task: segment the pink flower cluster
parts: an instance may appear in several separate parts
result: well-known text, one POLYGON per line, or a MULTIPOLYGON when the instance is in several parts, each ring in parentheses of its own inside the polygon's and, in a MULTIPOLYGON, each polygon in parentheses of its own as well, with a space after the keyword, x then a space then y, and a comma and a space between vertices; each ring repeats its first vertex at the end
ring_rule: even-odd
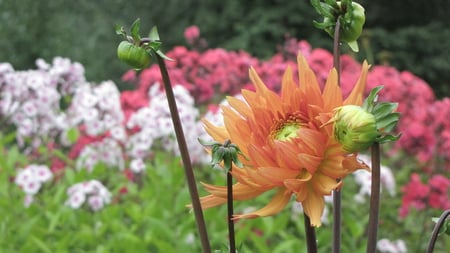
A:
POLYGON ((418 173, 413 173, 411 176, 410 182, 403 187, 401 191, 405 194, 402 199, 402 206, 399 211, 400 217, 405 217, 408 215, 410 208, 414 208, 418 210, 422 210, 428 207, 445 210, 450 208, 450 201, 448 197, 448 193, 450 189, 450 179, 442 175, 438 174, 433 175, 428 181, 427 183, 423 184, 420 177, 418 173))

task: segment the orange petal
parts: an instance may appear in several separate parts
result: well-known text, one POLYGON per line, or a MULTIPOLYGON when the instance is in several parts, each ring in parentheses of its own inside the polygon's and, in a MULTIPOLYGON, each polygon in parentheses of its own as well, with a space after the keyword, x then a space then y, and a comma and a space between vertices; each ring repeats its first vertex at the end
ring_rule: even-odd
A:
POLYGON ((325 204, 324 205, 324 200, 323 196, 319 195, 312 190, 310 188, 306 198, 302 203, 303 208, 305 213, 307 214, 310 219, 311 223, 311 225, 316 227, 320 227, 321 223, 321 218, 325 204))
POLYGON ((368 171, 370 171, 371 170, 369 166, 363 162, 358 161, 356 155, 350 155, 344 158, 342 165, 347 172, 350 173, 351 173, 359 169, 364 169, 368 171))
POLYGON ((290 194, 286 192, 284 188, 280 188, 270 202, 264 207, 256 211, 246 214, 236 215, 235 214, 233 219, 250 218, 269 216, 273 215, 279 212, 286 206, 290 199, 290 194))
POLYGON ((335 108, 342 105, 343 98, 342 97, 342 92, 338 85, 337 80, 337 73, 336 69, 333 68, 330 72, 324 88, 323 94, 324 102, 324 109, 327 113, 327 111, 331 111, 335 108))
POLYGON ((362 67, 361 75, 360 76, 355 86, 348 97, 344 100, 344 105, 352 104, 357 105, 361 105, 362 103, 362 97, 365 89, 367 77, 368 68, 370 67, 367 62, 368 61, 364 61, 362 67))
POLYGON ((292 93, 297 87, 297 86, 293 79, 291 67, 289 66, 288 66, 284 74, 282 79, 281 96, 282 100, 288 103, 290 103, 289 98, 293 95, 292 93))
POLYGON ((244 117, 250 117, 251 113, 251 111, 247 103, 242 100, 235 97, 229 96, 228 95, 227 100, 230 106, 234 109, 240 114, 244 117))
MULTIPOLYGON (((236 200, 245 200, 253 198, 263 193, 262 191, 246 185, 238 183, 237 183, 233 185, 233 199, 236 200)), ((206 190, 214 196, 219 198, 223 198, 226 199, 227 197, 227 187, 225 186, 219 186, 202 183, 202 184, 206 190)))
POLYGON ((323 100, 321 91, 316 77, 314 73, 310 68, 306 60, 302 55, 298 55, 297 59, 299 71, 299 76, 300 88, 307 97, 309 104, 318 105, 323 108, 323 100))
POLYGON ((344 160, 342 156, 331 156, 333 157, 328 157, 324 160, 320 166, 320 172, 329 177, 336 179, 344 178, 348 173, 347 170, 342 167, 342 161, 344 160))
POLYGON ((320 194, 323 195, 330 195, 332 190, 333 190, 339 187, 342 183, 342 181, 338 182, 333 178, 327 176, 321 173, 315 173, 311 182, 315 192, 320 194))
POLYGON ((258 167, 262 167, 267 166, 271 167, 272 166, 276 166, 276 162, 272 159, 272 154, 268 153, 264 149, 257 147, 254 145, 249 145, 248 148, 248 154, 249 158, 252 162, 252 164, 258 167))
POLYGON ((202 121, 203 125, 204 123, 204 128, 211 137, 215 140, 222 143, 226 141, 224 140, 230 139, 225 127, 219 127, 214 125, 208 121, 204 119, 202 121))
POLYGON ((294 170, 277 167, 262 167, 257 169, 258 173, 263 177, 264 177, 269 180, 275 185, 280 186, 282 185, 285 179, 294 178, 299 174, 299 170, 294 170))
MULTIPOLYGON (((202 209, 206 209, 224 204, 228 201, 227 200, 226 198, 222 198, 211 195, 207 195, 209 196, 202 197, 201 196, 200 201, 202 209)), ((186 207, 192 208, 192 204, 190 204, 186 207)))

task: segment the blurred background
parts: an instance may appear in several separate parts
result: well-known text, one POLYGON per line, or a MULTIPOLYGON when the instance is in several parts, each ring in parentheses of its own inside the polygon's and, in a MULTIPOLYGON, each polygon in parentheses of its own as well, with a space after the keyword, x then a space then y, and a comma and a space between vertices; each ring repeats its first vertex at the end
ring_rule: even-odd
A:
MULTIPOLYGON (((316 47, 331 49, 331 40, 327 34, 314 28, 311 20, 318 20, 318 16, 308 0, 251 0, 247 1, 191 0, 167 0, 163 1, 133 0, 80 0, 76 1, 62 0, 37 1, 33 0, 0 0, 0 62, 10 62, 17 70, 35 68, 35 59, 42 58, 49 62, 54 56, 63 56, 79 62, 85 66, 87 80, 97 82, 104 80, 111 80, 120 84, 120 77, 129 68, 116 59, 116 47, 121 38, 114 33, 114 25, 119 24, 128 28, 137 17, 142 19, 141 31, 149 31, 153 25, 157 25, 164 43, 164 49, 168 50, 175 45, 186 45, 182 32, 187 26, 196 25, 200 28, 202 38, 206 39, 209 48, 222 47, 231 50, 244 50, 261 59, 271 57, 288 36, 306 40, 316 47)), ((433 88, 437 97, 450 96, 450 0, 429 0, 425 1, 409 0, 380 0, 376 1, 358 0, 366 9, 367 18, 364 35, 360 45, 361 50, 355 57, 361 60, 367 58, 372 64, 389 64, 400 70, 408 70, 426 80, 433 88)))

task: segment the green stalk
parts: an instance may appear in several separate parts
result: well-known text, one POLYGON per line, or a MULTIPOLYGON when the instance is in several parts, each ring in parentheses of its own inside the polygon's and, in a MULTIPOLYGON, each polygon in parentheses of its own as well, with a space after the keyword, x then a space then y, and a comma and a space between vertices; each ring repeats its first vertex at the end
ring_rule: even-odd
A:
POLYGON ((181 156, 185 170, 186 178, 192 202, 193 209, 201 242, 203 253, 211 253, 211 250, 202 210, 198 192, 195 181, 195 177, 193 171, 190 158, 179 115, 169 76, 164 60, 159 54, 155 54, 158 62, 164 85, 171 115, 181 156))
POLYGON ((371 184, 371 191, 370 204, 369 215, 368 234, 367 253, 375 253, 376 251, 377 238, 378 226, 379 215, 380 193, 380 144, 376 141, 371 148, 372 177, 371 184))
MULTIPOLYGON (((333 232, 332 243, 332 253, 340 253, 341 243, 341 190, 333 190, 333 223, 332 228, 333 232)), ((337 82, 340 87, 340 21, 338 16, 335 28, 333 48, 333 57, 334 67, 337 73, 337 82)), ((340 179, 337 180, 339 183, 340 179)))

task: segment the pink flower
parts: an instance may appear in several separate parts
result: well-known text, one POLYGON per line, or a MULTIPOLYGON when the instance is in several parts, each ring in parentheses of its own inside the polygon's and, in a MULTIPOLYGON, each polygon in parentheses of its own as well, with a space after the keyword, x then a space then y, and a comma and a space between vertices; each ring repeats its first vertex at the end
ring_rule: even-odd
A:
POLYGON ((200 34, 200 30, 197 26, 193 25, 186 28, 184 32, 184 36, 186 40, 189 44, 194 44, 195 40, 196 40, 199 38, 200 34))
POLYGON ((420 162, 426 162, 432 159, 435 149, 436 140, 433 132, 433 128, 430 127, 430 125, 426 125, 423 123, 417 122, 413 122, 408 125, 401 125, 400 130, 403 136, 398 140, 396 144, 407 151, 408 153, 416 155, 420 162))
POLYGON ((429 180, 428 185, 430 186, 431 190, 429 201, 429 205, 434 208, 440 209, 444 209, 445 210, 450 208, 450 200, 448 194, 448 192, 450 188, 450 179, 441 175, 437 174, 433 175, 431 179, 429 180))
POLYGON ((404 218, 408 215, 410 207, 414 207, 418 210, 423 210, 426 206, 426 199, 429 194, 430 190, 429 186, 425 185, 421 182, 420 176, 416 173, 413 173, 410 178, 410 182, 403 187, 401 191, 405 194, 402 199, 402 205, 399 211, 400 217, 404 218))

